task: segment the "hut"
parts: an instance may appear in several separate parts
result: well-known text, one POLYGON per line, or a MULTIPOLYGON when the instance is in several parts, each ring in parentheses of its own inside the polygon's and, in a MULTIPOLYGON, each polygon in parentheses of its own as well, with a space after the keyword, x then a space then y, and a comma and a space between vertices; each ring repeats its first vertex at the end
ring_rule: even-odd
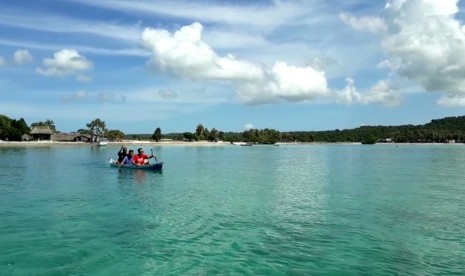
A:
POLYGON ((51 135, 51 140, 61 142, 90 142, 90 135, 81 134, 77 133, 55 133, 51 135))
POLYGON ((50 140, 53 133, 49 126, 35 126, 31 131, 29 135, 32 137, 32 140, 50 140))

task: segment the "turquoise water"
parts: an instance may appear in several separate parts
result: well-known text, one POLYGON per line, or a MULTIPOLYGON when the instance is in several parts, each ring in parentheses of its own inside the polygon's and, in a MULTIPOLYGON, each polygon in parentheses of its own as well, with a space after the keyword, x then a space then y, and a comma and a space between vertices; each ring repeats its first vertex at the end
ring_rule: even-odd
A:
POLYGON ((0 275, 315 275, 321 274, 358 275, 465 275, 465 147, 461 145, 386 145, 286 145, 241 147, 237 146, 202 147, 176 146, 155 147, 157 158, 165 162, 163 173, 121 170, 108 167, 107 161, 116 155, 118 147, 62 146, 19 148, 0 148, 0 275))

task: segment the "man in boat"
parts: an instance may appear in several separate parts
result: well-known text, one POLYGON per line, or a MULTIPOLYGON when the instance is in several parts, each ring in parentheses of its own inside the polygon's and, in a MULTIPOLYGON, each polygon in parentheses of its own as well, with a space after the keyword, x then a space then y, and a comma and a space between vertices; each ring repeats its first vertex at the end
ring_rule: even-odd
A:
POLYGON ((139 148, 138 150, 138 154, 134 155, 134 156, 132 159, 132 163, 137 166, 142 166, 149 162, 147 160, 155 157, 152 153, 150 156, 147 156, 144 152, 142 148, 139 148))

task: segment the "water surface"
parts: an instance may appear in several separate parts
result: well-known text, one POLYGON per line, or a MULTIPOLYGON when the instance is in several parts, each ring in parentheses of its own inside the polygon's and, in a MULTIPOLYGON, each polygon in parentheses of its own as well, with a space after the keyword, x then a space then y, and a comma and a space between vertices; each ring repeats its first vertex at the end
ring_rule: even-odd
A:
POLYGON ((107 161, 116 155, 117 147, 64 146, 0 148, 0 275, 212 275, 301 275, 305 274, 426 275, 463 275, 465 271, 465 148, 460 145, 287 145, 242 147, 236 146, 202 147, 176 146, 155 147, 157 158, 165 162, 163 173, 109 168, 107 161))

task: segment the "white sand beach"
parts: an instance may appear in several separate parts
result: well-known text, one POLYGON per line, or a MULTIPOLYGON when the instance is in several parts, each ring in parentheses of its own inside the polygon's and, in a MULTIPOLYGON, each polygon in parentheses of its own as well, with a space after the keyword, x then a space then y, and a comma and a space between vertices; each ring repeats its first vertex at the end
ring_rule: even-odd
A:
MULTIPOLYGON (((157 146, 228 146, 232 144, 224 141, 213 142, 207 141, 198 141, 190 142, 186 141, 168 140, 158 141, 160 142, 141 140, 122 140, 124 141, 110 142, 109 141, 108 146, 137 145, 148 146, 152 147, 157 146)), ((46 141, 4 141, 0 140, 0 147, 31 147, 54 146, 97 146, 97 144, 93 144, 84 142, 68 142, 46 141)))

